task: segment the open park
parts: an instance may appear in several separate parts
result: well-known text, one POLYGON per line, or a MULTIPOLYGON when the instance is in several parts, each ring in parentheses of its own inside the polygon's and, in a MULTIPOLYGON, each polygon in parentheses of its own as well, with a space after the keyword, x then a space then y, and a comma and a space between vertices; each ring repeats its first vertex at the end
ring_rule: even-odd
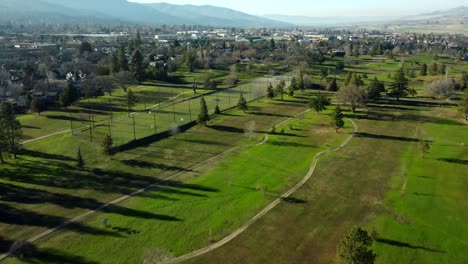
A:
POLYGON ((148 82, 130 86, 136 99, 130 108, 126 101, 127 93, 120 90, 99 97, 81 100, 69 107, 17 116, 23 128, 22 149, 16 159, 10 158, 0 167, 0 262, 8 263, 242 263, 312 263, 328 263, 335 259, 338 244, 351 227, 358 225, 372 233, 376 263, 468 263, 468 201, 466 195, 468 184, 468 124, 459 110, 462 91, 448 99, 437 98, 427 93, 426 84, 439 78, 455 78, 468 69, 468 63, 441 56, 436 59, 447 67, 446 76, 422 76, 418 74, 423 63, 432 64, 434 57, 426 55, 407 55, 394 58, 360 55, 355 64, 336 71, 336 65, 344 59, 330 56, 324 64, 289 69, 276 77, 262 73, 240 75, 240 84, 219 86, 214 89, 195 88, 189 82, 194 78, 202 79, 211 74, 222 82, 230 72, 195 71, 179 73, 187 84, 148 82), (364 87, 376 77, 388 87, 402 65, 409 71, 409 86, 416 92, 398 100, 382 92, 381 97, 358 107, 355 111, 337 99, 337 92, 320 89, 297 90, 293 95, 282 94, 268 99, 269 83, 275 88, 282 80, 287 87, 300 72, 322 87, 327 87, 331 76, 342 84, 350 71, 360 75, 364 87), (325 95, 333 103, 320 111, 311 110, 309 99, 325 95), (344 125, 338 129, 330 121, 338 104, 344 111, 344 125), (117 152, 110 156, 102 152, 102 142, 110 134, 117 152), (204 125, 195 123, 202 108, 203 97, 211 119, 204 125), (78 149, 83 157, 83 166, 76 166, 78 149), (248 102, 246 109, 239 108, 240 96, 248 102))

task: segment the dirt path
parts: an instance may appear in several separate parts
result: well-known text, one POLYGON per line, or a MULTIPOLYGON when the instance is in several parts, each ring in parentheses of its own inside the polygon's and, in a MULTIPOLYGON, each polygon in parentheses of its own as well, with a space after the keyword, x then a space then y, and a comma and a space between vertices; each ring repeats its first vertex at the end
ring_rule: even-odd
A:
POLYGON ((344 147, 350 142, 354 135, 357 131, 357 126, 353 120, 348 119, 353 125, 353 133, 342 143, 337 147, 333 149, 323 151, 319 153, 315 156, 307 174, 305 175, 303 179, 294 186, 272 202, 266 207, 251 219, 242 226, 234 231, 229 235, 223 239, 213 244, 206 247, 181 256, 173 259, 167 263, 179 263, 204 254, 209 252, 224 245, 232 240, 241 234, 259 219, 279 204, 284 198, 288 198, 290 196, 305 184, 312 176, 314 172, 321 157, 332 152, 338 151, 344 147))
MULTIPOLYGON (((111 201, 93 210, 90 210, 71 219, 53 228, 48 229, 26 240, 27 243, 32 243, 53 233, 71 224, 79 221, 110 206, 121 202, 144 192, 159 185, 164 182, 171 180, 187 172, 182 171, 174 174, 164 179, 158 181, 150 185, 140 189, 111 201)), ((269 139, 268 133, 266 133, 262 141, 258 143, 250 145, 244 146, 238 146, 227 150, 204 161, 187 168, 189 170, 193 170, 210 162, 214 160, 224 156, 236 150, 241 149, 258 146, 265 144, 269 139)), ((20 248, 11 248, 9 251, 0 255, 0 261, 4 260, 11 255, 20 248)), ((288 122, 292 119, 302 115, 310 111, 311 109, 304 111, 277 124, 276 123, 276 127, 284 124, 288 122)))

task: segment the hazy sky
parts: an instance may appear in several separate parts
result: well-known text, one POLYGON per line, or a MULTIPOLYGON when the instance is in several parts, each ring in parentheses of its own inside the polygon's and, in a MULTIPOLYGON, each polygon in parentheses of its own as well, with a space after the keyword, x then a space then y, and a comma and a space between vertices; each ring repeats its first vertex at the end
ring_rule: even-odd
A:
MULTIPOLYGON (((175 4, 212 5, 226 7, 256 15, 269 14, 301 15, 310 16, 402 16, 430 11, 447 9, 464 5, 468 7, 468 0, 392 0, 388 1, 376 0, 299 0, 231 0, 227 1, 215 0, 166 0, 167 3, 175 4)), ((130 0, 128 1, 147 3, 164 2, 156 0, 130 0)))

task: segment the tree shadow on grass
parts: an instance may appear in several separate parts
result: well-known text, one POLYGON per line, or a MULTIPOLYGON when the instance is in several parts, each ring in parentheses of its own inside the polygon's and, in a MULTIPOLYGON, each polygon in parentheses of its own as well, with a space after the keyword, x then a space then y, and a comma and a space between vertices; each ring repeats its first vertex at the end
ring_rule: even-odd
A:
POLYGON ((463 165, 468 165, 468 160, 457 159, 449 158, 440 158, 437 160, 445 162, 458 164, 463 165))
POLYGON ((439 253, 447 253, 447 251, 440 250, 438 249, 434 249, 426 247, 420 246, 411 245, 411 244, 394 240, 383 238, 378 238, 377 237, 376 242, 385 244, 398 247, 401 247, 413 249, 418 249, 430 252, 439 253))
POLYGON ((44 117, 47 117, 49 119, 58 120, 69 121, 71 120, 75 122, 88 122, 88 119, 78 118, 71 116, 73 117, 62 115, 51 115, 47 116, 44 117))
POLYGON ((235 127, 220 125, 212 125, 208 127, 210 128, 219 131, 225 132, 236 133, 243 133, 245 132, 244 129, 235 127))
POLYGON ((282 201, 292 204, 304 204, 308 202, 305 200, 292 197, 285 197, 281 198, 282 200, 282 201))
POLYGON ((317 147, 316 146, 309 144, 304 144, 295 142, 281 141, 270 141, 267 143, 273 145, 277 146, 292 147, 315 148, 313 147, 317 147))
MULTIPOLYGON (((14 208, 10 206, 4 204, 0 204, 0 211, 2 212, 0 215, 0 222, 8 224, 26 226, 33 226, 50 228, 54 228, 61 225, 69 219, 67 219, 62 217, 47 215, 25 210, 21 209, 14 208)), ((109 236, 120 237, 119 233, 99 229, 81 224, 75 222, 68 225, 63 228, 79 233, 83 233, 93 235, 109 236)))
POLYGON ((23 261, 27 263, 58 263, 81 264, 97 264, 97 262, 89 261, 83 257, 63 252, 53 249, 39 249, 34 245, 28 242, 24 241, 19 241, 15 243, 14 241, 3 239, 5 238, 0 237, 0 252, 7 252, 11 250, 15 249, 11 256, 13 258, 23 261))
POLYGON ((253 111, 255 112, 250 111, 249 113, 252 115, 262 116, 277 117, 281 117, 290 118, 293 116, 287 115, 278 114, 262 112, 257 112, 253 111))
POLYGON ((224 146, 228 146, 230 145, 224 142, 214 141, 213 141, 201 139, 180 139, 178 140, 184 141, 190 143, 200 144, 205 145, 215 145, 224 146))
POLYGON ((355 135, 355 137, 360 137, 376 139, 395 140, 399 141, 410 142, 418 142, 421 140, 414 138, 402 137, 385 135, 373 134, 362 132, 356 132, 355 135))
POLYGON ((121 162, 127 166, 143 168, 156 169, 165 170, 176 171, 180 171, 191 172, 193 171, 182 167, 166 165, 164 164, 153 163, 145 161, 135 160, 125 160, 121 162))
POLYGON ((20 155, 22 155, 37 158, 37 157, 49 160, 71 161, 74 161, 75 159, 62 155, 45 153, 45 152, 36 151, 28 149, 21 149, 20 155))

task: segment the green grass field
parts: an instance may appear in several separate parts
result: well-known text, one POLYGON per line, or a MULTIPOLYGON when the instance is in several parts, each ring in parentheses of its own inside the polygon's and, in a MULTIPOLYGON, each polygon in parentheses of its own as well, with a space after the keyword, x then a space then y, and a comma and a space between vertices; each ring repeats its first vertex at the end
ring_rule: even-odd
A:
MULTIPOLYGON (((345 129, 338 133, 330 126, 330 109, 320 114, 312 112, 293 117, 307 109, 305 101, 315 90, 293 97, 285 96, 285 101, 256 99, 264 95, 268 83, 276 84, 281 79, 262 77, 259 72, 248 74, 239 68, 239 74, 244 78, 238 87, 219 87, 218 92, 205 94, 210 114, 218 103, 223 110, 235 106, 241 92, 250 101, 247 113, 232 109, 214 117, 207 127, 196 126, 176 136, 125 149, 112 160, 102 154, 100 143, 109 130, 118 145, 134 140, 133 128, 135 123, 135 137, 139 139, 194 120, 199 111, 199 95, 206 92, 201 89, 195 96, 188 85, 173 85, 165 83, 147 83, 132 88, 139 99, 134 115, 128 116, 122 102, 125 96, 122 90, 111 95, 78 102, 72 113, 73 123, 78 127, 73 136, 67 133, 28 143, 19 158, 0 167, 0 251, 6 251, 16 241, 26 239, 73 217, 101 206, 108 202, 171 176, 169 180, 131 198, 110 206, 24 248, 19 255, 7 259, 5 263, 155 263, 159 258, 179 256, 220 240, 248 220, 273 200, 305 176, 315 154, 340 144, 351 133, 351 124, 347 121, 345 129), (288 118, 293 118, 272 133, 264 144, 255 146, 272 127, 288 118), (75 158, 79 147, 83 152, 87 168, 77 170, 75 158), (250 120, 255 122, 257 131, 250 140, 244 130, 250 120), (96 122, 91 131, 87 128, 90 111, 96 122), (229 150, 233 150, 205 164, 196 165, 229 150), (144 110, 177 95, 176 100, 144 110), (110 112, 114 112, 112 124, 107 122, 110 112)), ((378 263, 468 263, 467 196, 468 128, 454 106, 444 108, 423 92, 424 84, 437 76, 420 77, 415 77, 409 83, 419 93, 398 103, 386 99, 346 116, 356 121, 358 132, 347 146, 322 158, 312 178, 287 201, 283 201, 238 237, 224 246, 187 262, 196 263, 329 263, 334 259, 337 244, 350 227, 357 224, 378 234, 374 247, 378 263), (421 158, 420 139, 430 140, 430 150, 421 158)), ((375 76, 386 82, 403 61, 412 68, 418 62, 431 63, 434 57, 417 55, 388 60, 383 57, 360 56, 359 64, 345 68, 368 76, 366 82, 375 76)), ((24 126, 26 140, 69 129, 70 122, 65 111, 48 111, 39 116, 30 114, 18 117, 24 126)), ((225 71, 201 71, 194 73, 180 73, 187 83, 195 77, 221 80, 227 76, 225 71)), ((451 77, 457 77, 468 65, 441 56, 451 77)), ((319 77, 321 67, 332 69, 340 57, 305 71, 317 82, 326 82, 319 77)), ((342 80, 347 73, 341 73, 336 76, 342 80)))
POLYGON ((355 224, 363 226, 370 232, 374 230, 378 233, 374 247, 377 254, 377 263, 466 263, 468 259, 468 235, 465 224, 468 220, 467 208, 468 202, 466 197, 468 148, 461 143, 467 144, 468 126, 463 123, 454 108, 404 106, 396 105, 375 105, 353 116, 357 121, 359 134, 341 152, 331 154, 320 163, 316 175, 293 196, 306 202, 302 204, 283 203, 230 243, 214 251, 187 262, 192 263, 239 263, 246 259, 251 263, 306 263, 313 260, 314 263, 329 263, 334 258, 337 245, 347 231, 355 224), (431 140, 431 150, 424 158, 420 158, 419 139, 431 140))

